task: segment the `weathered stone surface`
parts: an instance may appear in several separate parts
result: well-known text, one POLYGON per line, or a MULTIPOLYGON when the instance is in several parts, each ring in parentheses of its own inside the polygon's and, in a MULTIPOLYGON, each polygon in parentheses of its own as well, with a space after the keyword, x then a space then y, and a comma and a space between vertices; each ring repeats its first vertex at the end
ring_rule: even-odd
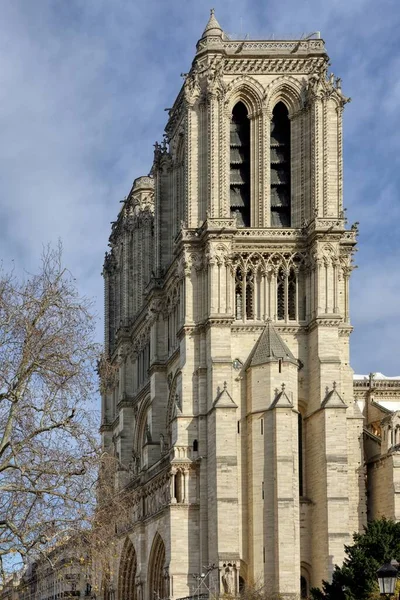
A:
POLYGON ((143 599, 154 600, 154 593, 177 599, 194 593, 199 583, 192 575, 213 562, 219 569, 206 575, 209 590, 236 593, 242 583, 256 582, 290 597, 300 593, 300 576, 313 587, 331 575, 334 564, 340 564, 354 531, 360 531, 366 520, 363 448, 363 416, 354 403, 352 372, 349 362, 349 283, 357 228, 346 230, 342 202, 342 109, 346 102, 339 80, 327 75, 328 60, 322 39, 254 42, 227 40, 213 14, 181 91, 169 113, 164 144, 156 144, 151 178, 138 179, 114 226, 104 270, 106 286, 106 348, 119 370, 103 401, 103 448, 119 457, 123 466, 117 486, 131 485, 133 504, 131 528, 118 536, 118 551, 114 561, 115 583, 127 576, 120 558, 126 536, 130 537, 136 553, 136 579, 143 599), (271 136, 271 120, 280 101, 287 111, 285 153, 271 136), (290 191, 285 216, 291 226, 275 227, 279 209, 271 200, 280 177, 290 191), (241 144, 239 125, 232 129, 232 111, 239 101, 246 107, 251 145, 241 144), (231 210, 232 179, 239 182, 241 159, 248 167, 248 196, 234 193, 236 211, 231 210), (273 165, 282 158, 282 173, 273 165), (238 226, 248 217, 249 227, 238 226), (240 200, 247 204, 241 213, 240 200))

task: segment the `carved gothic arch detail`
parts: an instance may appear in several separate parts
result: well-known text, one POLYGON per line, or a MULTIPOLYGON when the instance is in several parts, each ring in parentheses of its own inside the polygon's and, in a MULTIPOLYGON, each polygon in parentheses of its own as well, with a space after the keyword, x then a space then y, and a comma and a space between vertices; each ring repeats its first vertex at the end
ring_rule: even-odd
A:
POLYGON ((257 114, 261 111, 263 98, 265 93, 264 87, 255 79, 249 76, 239 76, 232 81, 227 87, 226 92, 226 97, 225 106, 227 114, 230 116, 235 105, 240 101, 245 105, 248 111, 249 117, 257 114))
POLYGON ((151 399, 148 395, 142 402, 139 408, 137 417, 136 422, 134 440, 134 446, 133 451, 136 456, 141 456, 143 444, 146 433, 146 428, 148 424, 148 418, 149 410, 151 406, 151 399))
POLYGON ((284 253, 274 252, 264 255, 258 252, 252 252, 245 256, 242 254, 234 254, 232 257, 232 262, 235 267, 240 266, 245 269, 249 268, 256 269, 260 268, 266 271, 275 271, 280 268, 283 268, 286 272, 292 267, 298 269, 305 264, 305 258, 303 254, 299 252, 288 255, 284 253))
POLYGON ((290 119, 303 108, 304 103, 302 97, 303 87, 300 81, 291 76, 284 76, 274 80, 268 85, 265 91, 264 103, 263 104, 269 115, 271 115, 275 106, 278 102, 283 102, 288 109, 289 117, 290 119))

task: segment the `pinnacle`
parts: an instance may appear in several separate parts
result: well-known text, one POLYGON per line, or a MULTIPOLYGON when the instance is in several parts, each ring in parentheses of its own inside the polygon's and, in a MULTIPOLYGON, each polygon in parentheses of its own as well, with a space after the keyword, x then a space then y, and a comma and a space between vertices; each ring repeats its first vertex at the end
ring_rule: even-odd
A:
POLYGON ((217 20, 215 16, 215 10, 211 9, 210 13, 210 17, 204 31, 202 35, 202 38, 210 36, 222 36, 223 31, 217 20))

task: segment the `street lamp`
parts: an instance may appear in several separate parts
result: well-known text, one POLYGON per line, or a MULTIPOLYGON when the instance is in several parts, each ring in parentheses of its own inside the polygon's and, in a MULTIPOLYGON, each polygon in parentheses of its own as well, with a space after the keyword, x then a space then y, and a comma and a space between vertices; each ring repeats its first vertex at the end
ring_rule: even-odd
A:
POLYGON ((396 581, 397 579, 398 570, 393 562, 391 563, 387 563, 382 566, 378 569, 377 574, 380 592, 381 595, 393 596, 395 592, 396 581))

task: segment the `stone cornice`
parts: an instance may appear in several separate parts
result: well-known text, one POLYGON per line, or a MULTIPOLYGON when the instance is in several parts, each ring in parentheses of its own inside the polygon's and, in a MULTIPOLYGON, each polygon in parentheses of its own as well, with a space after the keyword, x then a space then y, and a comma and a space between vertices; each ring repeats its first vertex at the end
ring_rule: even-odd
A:
POLYGON ((99 429, 100 433, 107 432, 111 432, 118 426, 119 422, 119 415, 110 423, 102 423, 99 429))
POLYGON ((308 326, 308 330, 311 331, 318 327, 339 327, 342 323, 342 316, 333 314, 331 315, 321 315, 314 318, 308 326))
POLYGON ((232 40, 226 35, 224 39, 220 36, 209 36, 201 39, 197 44, 197 57, 205 52, 222 53, 226 58, 231 56, 235 58, 244 56, 248 57, 252 56, 257 57, 267 55, 269 59, 281 57, 292 58, 295 52, 295 56, 315 56, 327 58, 324 41, 322 39, 294 40, 232 40))
POLYGON ((320 56, 312 57, 291 57, 273 56, 258 58, 242 57, 242 52, 239 57, 228 57, 223 59, 223 70, 224 74, 232 75, 247 74, 286 74, 310 74, 321 68, 325 62, 325 58, 320 56))

